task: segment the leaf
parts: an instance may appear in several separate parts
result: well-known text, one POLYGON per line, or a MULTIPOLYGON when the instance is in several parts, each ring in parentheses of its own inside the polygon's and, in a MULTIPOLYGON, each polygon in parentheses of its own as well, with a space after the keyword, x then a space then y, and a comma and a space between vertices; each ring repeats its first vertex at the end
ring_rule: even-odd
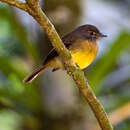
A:
POLYGON ((38 63, 39 59, 39 54, 36 47, 34 43, 28 39, 27 31, 26 30, 18 20, 13 14, 15 13, 13 12, 11 7, 7 8, 6 6, 4 7, 0 6, 0 19, 2 20, 4 19, 9 22, 9 24, 11 28, 10 28, 12 32, 12 34, 16 36, 19 40, 21 44, 25 49, 27 53, 28 54, 32 57, 34 61, 38 63))

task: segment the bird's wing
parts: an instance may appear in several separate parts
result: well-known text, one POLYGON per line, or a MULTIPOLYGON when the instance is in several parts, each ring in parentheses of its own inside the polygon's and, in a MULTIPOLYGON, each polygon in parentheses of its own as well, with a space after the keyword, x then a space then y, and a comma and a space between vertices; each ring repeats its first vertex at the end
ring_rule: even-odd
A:
POLYGON ((76 42, 77 37, 75 33, 74 32, 72 33, 73 32, 69 33, 63 37, 62 36, 62 40, 64 44, 67 48, 72 44, 76 42))
POLYGON ((58 56, 58 54, 55 49, 54 47, 48 54, 45 58, 42 64, 44 65, 45 64, 52 59, 57 56, 58 56))
MULTIPOLYGON (((77 32, 76 32, 72 31, 74 32, 69 33, 63 37, 62 36, 62 41, 67 48, 69 48, 70 45, 77 42, 79 40, 77 39, 82 39, 81 35, 77 34, 77 32)), ((58 54, 55 49, 54 47, 48 54, 44 60, 43 62, 43 66, 45 64, 50 60, 57 56, 58 56, 58 54)))

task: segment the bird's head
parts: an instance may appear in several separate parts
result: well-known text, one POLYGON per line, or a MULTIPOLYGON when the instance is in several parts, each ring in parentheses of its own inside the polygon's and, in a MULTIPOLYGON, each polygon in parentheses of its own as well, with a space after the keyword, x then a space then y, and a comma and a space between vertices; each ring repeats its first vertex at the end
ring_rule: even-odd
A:
POLYGON ((96 41, 104 37, 107 37, 107 35, 102 34, 98 29, 96 26, 87 24, 85 25, 83 25, 77 28, 77 29, 79 32, 80 33, 81 33, 84 38, 85 36, 85 39, 87 39, 91 41, 96 41))

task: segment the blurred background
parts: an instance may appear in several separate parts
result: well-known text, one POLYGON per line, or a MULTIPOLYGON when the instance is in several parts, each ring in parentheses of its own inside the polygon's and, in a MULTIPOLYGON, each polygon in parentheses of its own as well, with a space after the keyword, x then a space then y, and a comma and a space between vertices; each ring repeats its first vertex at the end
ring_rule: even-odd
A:
MULTIPOLYGON (((22 81, 27 74, 40 65, 43 60, 52 47, 47 37, 44 32, 31 16, 21 10, 11 7, 6 4, 0 3, 0 130, 41 130, 45 129, 52 130, 100 130, 99 126, 90 108, 80 93, 72 79, 66 74, 66 71, 60 70, 52 73, 50 68, 45 72, 31 84, 23 84, 22 81)), ((103 33, 109 36, 99 42, 99 53, 96 59, 91 66, 84 70, 89 83, 95 93, 103 105, 114 127, 114 130, 130 130, 130 21, 130 0, 70 0, 41 0, 40 4, 42 8, 51 21, 55 26, 60 36, 62 36, 76 27, 83 24, 93 24, 99 28, 103 33)))

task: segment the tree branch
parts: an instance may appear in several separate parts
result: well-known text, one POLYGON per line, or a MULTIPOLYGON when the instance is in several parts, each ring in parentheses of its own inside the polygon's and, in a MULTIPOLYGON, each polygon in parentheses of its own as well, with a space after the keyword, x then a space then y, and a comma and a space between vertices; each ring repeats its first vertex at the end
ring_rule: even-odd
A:
POLYGON ((66 48, 62 42, 53 25, 52 24, 43 12, 37 3, 38 2, 33 3, 31 2, 35 0, 27 0, 27 3, 22 3, 15 0, 16 1, 10 0, 0 0, 1 1, 17 7, 29 13, 41 26, 44 30, 48 36, 53 46, 54 46, 58 53, 62 58, 66 69, 68 73, 75 81, 80 91, 87 101, 94 113, 99 123, 102 130, 113 130, 113 129, 108 119, 107 115, 104 110, 102 106, 96 97, 89 85, 86 79, 85 80, 84 72, 81 71, 76 69, 75 65, 71 57, 71 55, 69 51, 66 48))
POLYGON ((27 11, 27 8, 26 3, 21 2, 17 0, 0 0, 0 1, 8 4, 16 7, 25 11, 27 11))

